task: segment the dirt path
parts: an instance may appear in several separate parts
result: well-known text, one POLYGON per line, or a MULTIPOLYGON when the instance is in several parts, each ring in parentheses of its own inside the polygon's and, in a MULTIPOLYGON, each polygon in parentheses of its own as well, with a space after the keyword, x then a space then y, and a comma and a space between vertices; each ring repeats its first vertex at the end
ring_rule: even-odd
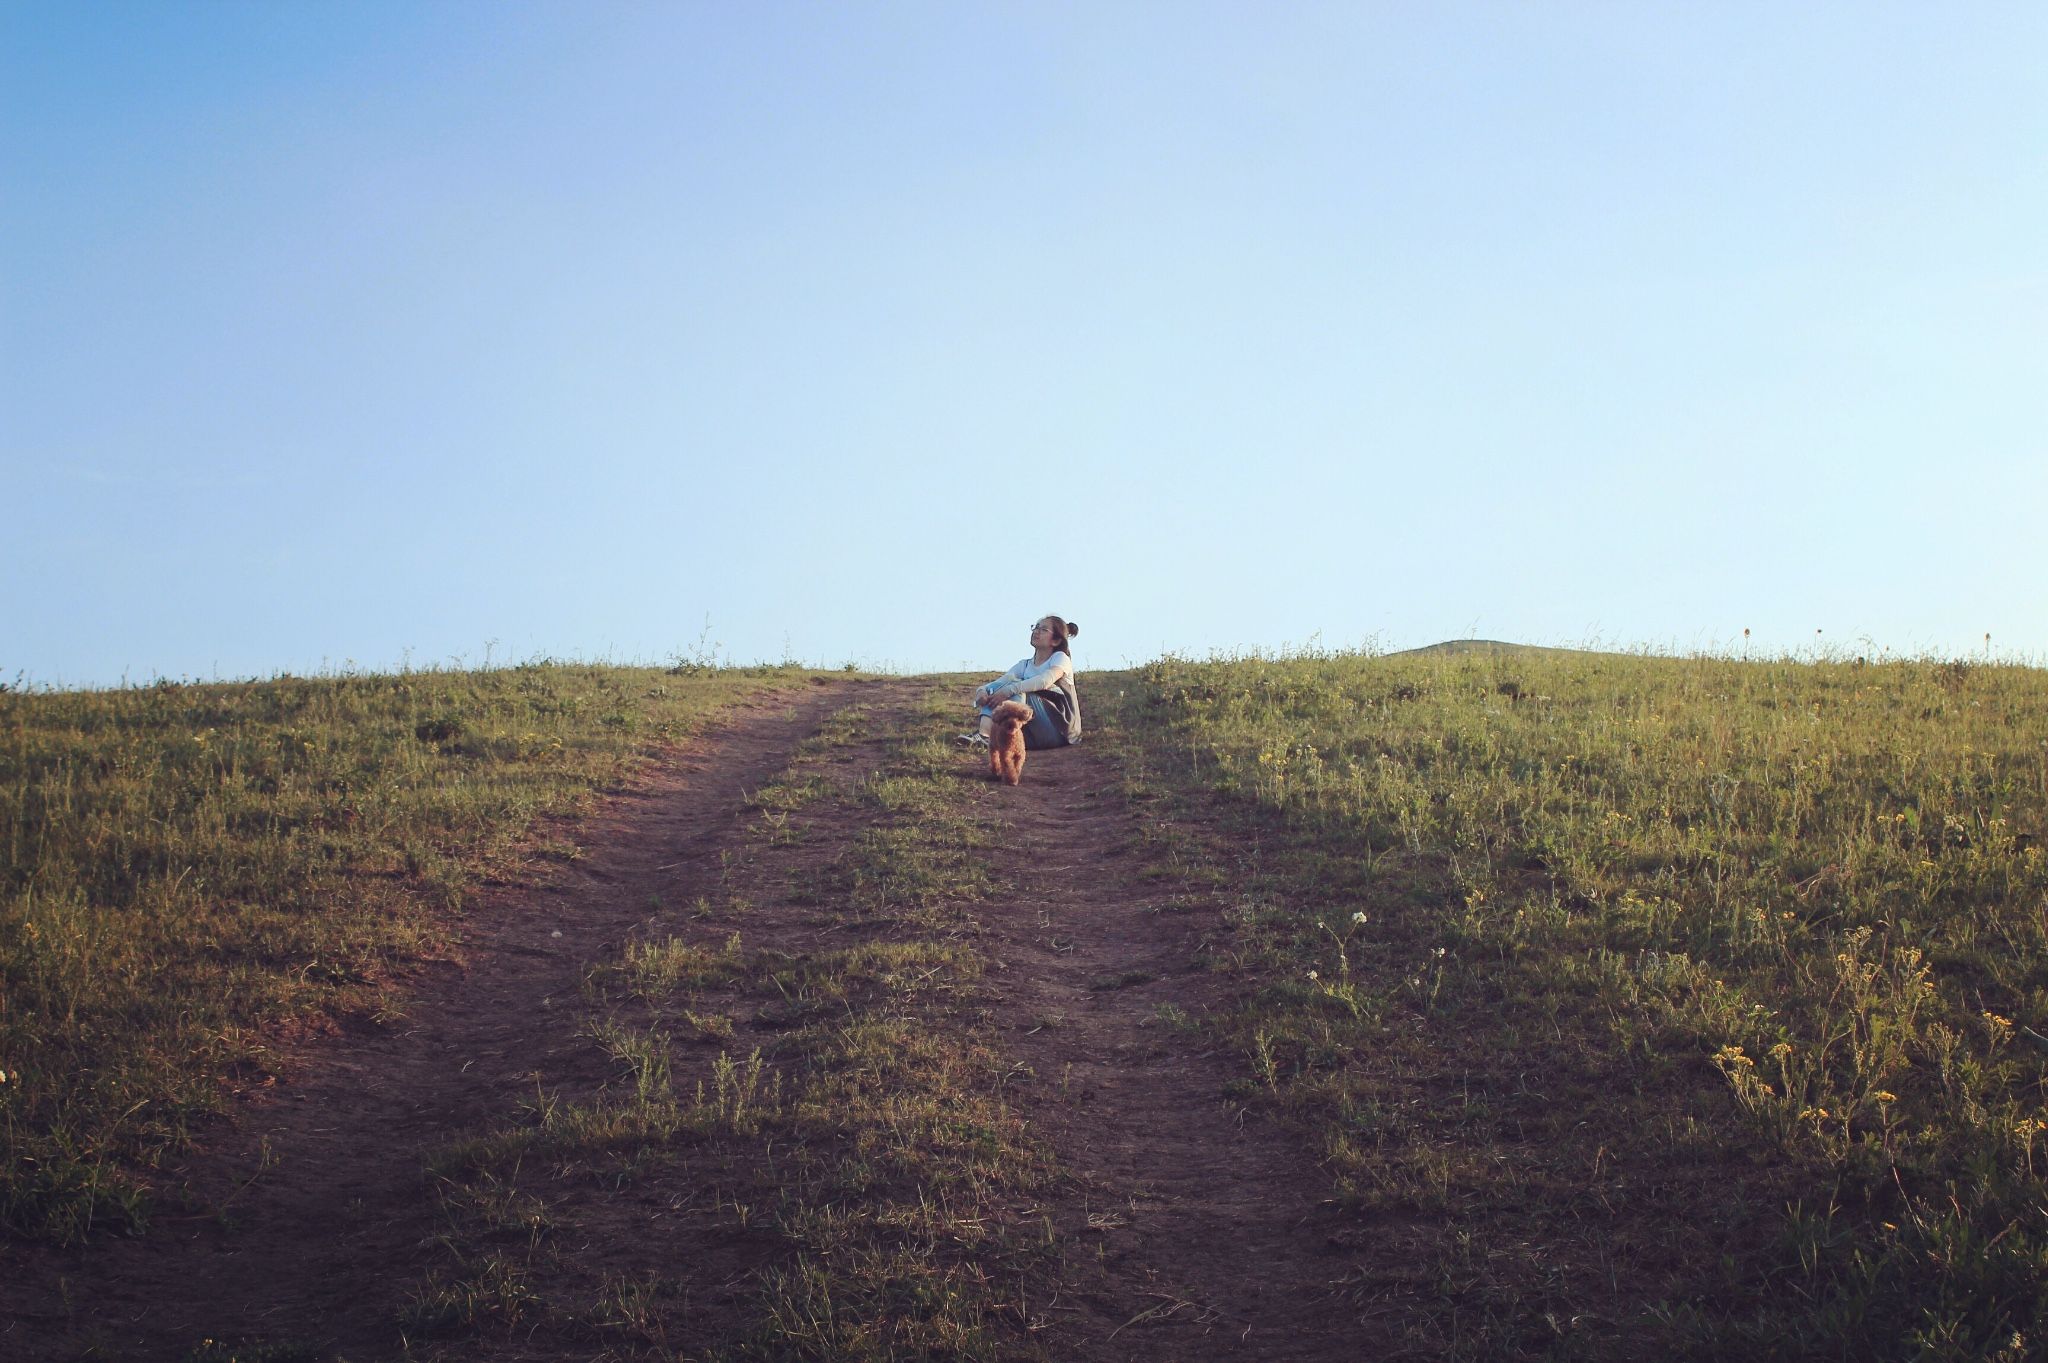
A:
MULTIPOLYGON (((573 830, 587 854, 544 885, 491 893, 473 911, 472 966, 423 983, 401 1023, 323 1046, 283 1096, 252 1112, 242 1153, 205 1162, 194 1183, 230 1215, 72 1253, 0 1257, 0 1360, 68 1358, 95 1344, 103 1357, 185 1359, 199 1337, 317 1340, 319 1358, 386 1359, 399 1352, 393 1325, 406 1293, 446 1254, 421 1168, 425 1154, 513 1115, 542 1079, 554 1092, 599 1091, 617 1073, 592 1046, 579 986, 588 964, 613 956, 627 931, 651 923, 711 941, 730 931, 792 955, 847 946, 846 923, 772 887, 787 886, 860 830, 857 806, 824 817, 811 844, 765 849, 743 836, 744 796, 777 774, 831 711, 855 699, 872 708, 876 738, 843 754, 846 781, 879 764, 887 741, 913 723, 928 684, 900 682, 862 688, 836 687, 748 712, 573 830), (742 910, 682 916, 681 908, 741 882, 760 891, 742 910)), ((1293 1138, 1250 1119, 1224 1095, 1242 1060, 1210 1053, 1190 1019, 1222 1000, 1228 983, 1205 970, 1199 951, 1229 892, 1160 876, 1134 848, 1145 816, 1125 803, 1111 762, 1086 746, 1032 756, 1022 787, 962 786, 963 797, 1005 829, 987 856, 1005 892, 971 908, 975 945, 993 964, 969 1002, 1032 1077, 1011 1099, 1060 1171, 1052 1194, 1017 1215, 1051 1220, 1059 1243, 1057 1279, 1023 1309, 1018 1337, 1060 1363, 1221 1358, 1316 1360, 1371 1355, 1376 1338, 1339 1305, 1352 1251, 1333 1250, 1325 1180, 1293 1138)), ((657 1261, 700 1278, 670 1343, 687 1357, 695 1337, 731 1322, 736 1285, 775 1252, 771 1240, 743 1247, 692 1211, 702 1168, 631 1188, 573 1194, 590 1270, 657 1261)), ((462 1347, 463 1358, 620 1357, 527 1339, 462 1347)), ((983 769, 963 755, 958 778, 979 783, 983 769)))
POLYGON ((1117 772, 1085 745, 1032 757, 1021 787, 1005 793, 1010 834, 999 861, 1021 896, 1012 911, 988 918, 1004 968, 995 975, 1000 1010, 1012 1020, 1014 1050, 1039 1076, 1032 1116, 1074 1179, 1074 1194, 1055 1217, 1064 1233, 1099 1247, 1095 1271, 1074 1274, 1069 1293, 1048 1307, 1048 1352, 1061 1360, 1351 1359, 1371 1344, 1336 1305, 1332 1288, 1347 1266, 1327 1243, 1335 1222, 1322 1203, 1328 1187, 1292 1138, 1246 1118, 1224 1095, 1225 1085, 1245 1072, 1241 1061, 1209 1052, 1199 1034, 1175 1020, 1196 1017, 1221 998, 1225 983, 1206 972, 1200 954, 1204 934, 1216 930, 1223 894, 1152 875, 1132 850, 1142 817, 1119 797, 1117 772))

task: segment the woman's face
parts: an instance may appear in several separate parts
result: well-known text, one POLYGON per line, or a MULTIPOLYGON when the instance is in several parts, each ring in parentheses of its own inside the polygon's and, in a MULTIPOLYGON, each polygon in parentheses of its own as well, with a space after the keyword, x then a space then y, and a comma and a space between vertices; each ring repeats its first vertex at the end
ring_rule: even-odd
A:
POLYGON ((1050 649, 1056 644, 1052 629, 1046 620, 1042 618, 1032 626, 1030 638, 1032 647, 1036 650, 1043 648, 1050 649))

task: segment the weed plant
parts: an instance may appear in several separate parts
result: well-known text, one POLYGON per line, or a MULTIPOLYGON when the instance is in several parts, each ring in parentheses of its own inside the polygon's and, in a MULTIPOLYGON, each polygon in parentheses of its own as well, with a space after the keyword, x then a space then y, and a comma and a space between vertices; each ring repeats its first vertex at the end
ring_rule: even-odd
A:
MULTIPOLYGON (((651 746, 685 737, 721 706, 766 688, 804 685, 800 670, 697 668, 691 671, 537 664, 506 669, 143 687, 97 692, 0 693, 0 1232, 64 1242, 145 1219, 158 1166, 231 1091, 268 1082, 278 1029, 382 1008, 378 988, 400 963, 446 947, 452 913, 484 866, 511 855, 535 821, 615 779, 651 746)), ((542 841, 525 851, 570 857, 573 846, 542 841)))
MULTIPOLYGON (((1443 655, 1160 661, 1127 678, 1128 698, 1102 704, 1140 790, 1172 789, 1206 809, 1240 810, 1236 964, 1264 982, 1229 1024, 1249 1059, 1246 1084, 1309 1122, 1346 1197, 1434 1210, 1513 1204, 1568 1216, 1621 1144, 1677 1162, 1690 1152, 1725 1162, 1728 1200, 1775 1196, 1776 1236, 1720 1241, 1700 1226, 1701 1260, 1648 1315, 1672 1344, 1707 1354, 1922 1358, 2041 1357, 2048 1346, 2048 898, 2048 675, 2030 668, 1959 661, 1763 661, 1509 651, 1443 655), (1459 1122, 1500 1133, 1546 1119, 1533 1090, 1580 1095, 1567 1127, 1590 1161, 1579 1193, 1456 1140, 1459 1122), (1487 1095, 1401 1092, 1373 1059, 1412 1028, 1415 1058, 1459 1050, 1496 1083, 1487 1095)), ((1162 825, 1154 863, 1190 875, 1197 860, 1162 825)))

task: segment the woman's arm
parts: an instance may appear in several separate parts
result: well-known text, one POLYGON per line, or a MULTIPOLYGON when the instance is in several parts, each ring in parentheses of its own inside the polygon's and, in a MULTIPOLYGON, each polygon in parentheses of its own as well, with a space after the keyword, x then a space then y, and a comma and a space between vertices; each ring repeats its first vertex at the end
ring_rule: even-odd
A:
POLYGON ((1058 686, 1060 680, 1071 673, 1071 663, 1066 653, 1055 651, 1039 669, 1033 670, 1027 660, 988 688, 989 699, 1012 699, 1027 693, 1052 689, 1058 686))

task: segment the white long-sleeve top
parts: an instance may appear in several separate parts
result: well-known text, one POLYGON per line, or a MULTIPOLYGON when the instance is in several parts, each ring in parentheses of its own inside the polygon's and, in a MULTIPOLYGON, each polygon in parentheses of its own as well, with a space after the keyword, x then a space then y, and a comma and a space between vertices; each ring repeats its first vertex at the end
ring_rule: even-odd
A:
POLYGON ((1022 694, 1056 688, 1062 680, 1072 674, 1072 663, 1064 651, 1055 651, 1042 663, 1036 663, 1029 657, 1024 658, 996 680, 988 684, 987 689, 992 699, 1014 699, 1022 694))
POLYGON ((1073 665, 1068 653, 1056 650, 1041 664, 1027 656, 986 687, 991 702, 1013 699, 1027 693, 1058 689, 1065 694, 1072 719, 1068 733, 1069 741, 1077 740, 1080 733, 1080 709, 1073 665))

